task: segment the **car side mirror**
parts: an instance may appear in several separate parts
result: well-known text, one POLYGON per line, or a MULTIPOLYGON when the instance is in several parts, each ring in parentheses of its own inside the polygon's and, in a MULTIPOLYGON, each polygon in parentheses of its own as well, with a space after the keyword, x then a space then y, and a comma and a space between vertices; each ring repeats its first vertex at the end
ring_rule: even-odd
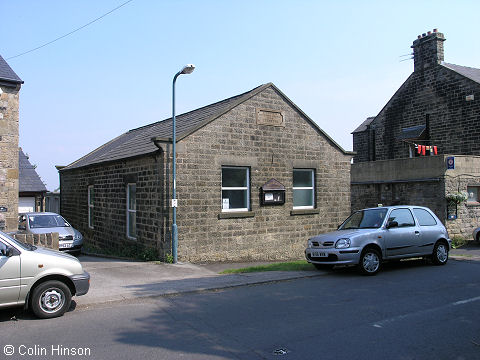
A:
POLYGON ((392 227, 397 227, 399 226, 397 221, 393 221, 395 220, 391 221, 388 222, 386 227, 388 228, 386 229, 394 228, 392 227))

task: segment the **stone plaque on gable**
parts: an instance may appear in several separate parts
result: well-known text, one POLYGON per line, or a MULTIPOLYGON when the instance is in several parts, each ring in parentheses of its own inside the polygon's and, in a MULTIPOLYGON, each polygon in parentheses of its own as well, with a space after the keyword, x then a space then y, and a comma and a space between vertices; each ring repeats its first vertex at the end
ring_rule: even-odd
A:
POLYGON ((268 109, 257 109, 256 116, 257 124, 260 125, 277 126, 284 127, 285 125, 284 116, 282 112, 268 109))

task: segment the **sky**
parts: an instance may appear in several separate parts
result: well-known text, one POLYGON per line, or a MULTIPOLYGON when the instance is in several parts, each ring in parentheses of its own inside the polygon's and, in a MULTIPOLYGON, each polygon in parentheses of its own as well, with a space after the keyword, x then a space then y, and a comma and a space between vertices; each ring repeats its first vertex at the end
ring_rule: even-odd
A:
POLYGON ((176 113, 180 114, 247 91, 271 81, 339 144, 346 150, 352 150, 352 131, 368 117, 378 113, 413 70, 410 47, 418 35, 436 28, 445 35, 445 62, 480 68, 480 44, 476 34, 480 1, 453 1, 361 1, 201 0, 133 0, 101 19, 72 34, 28 54, 16 56, 60 37, 90 22, 126 2, 126 0, 15 0, 0 0, 1 28, 0 54, 24 82, 20 94, 20 145, 51 192, 59 187, 59 177, 55 165, 67 165, 129 130, 171 117, 171 90, 173 76, 186 64, 196 64, 193 74, 180 76, 176 85, 176 113))

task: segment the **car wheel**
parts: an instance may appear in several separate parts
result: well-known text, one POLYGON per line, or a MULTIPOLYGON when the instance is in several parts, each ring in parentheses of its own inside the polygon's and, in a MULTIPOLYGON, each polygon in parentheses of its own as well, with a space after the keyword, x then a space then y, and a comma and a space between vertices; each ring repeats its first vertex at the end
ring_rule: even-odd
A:
POLYGON ((318 270, 329 270, 333 269, 334 265, 328 264, 319 264, 313 263, 314 267, 318 270))
POLYGON ((432 259, 435 265, 444 265, 447 263, 448 259, 448 249, 447 244, 446 246, 444 242, 437 242, 435 245, 432 256, 432 259))
POLYGON ((33 290, 31 300, 31 309, 36 316, 40 318, 51 318, 61 316, 69 309, 72 296, 70 290, 67 285, 62 282, 53 280, 51 281, 47 281, 39 285, 33 290))
POLYGON ((381 258, 380 253, 376 250, 372 248, 367 248, 362 252, 358 266, 361 273, 367 275, 375 275, 380 270, 381 264, 381 258))
POLYGON ((479 244, 480 242, 480 232, 479 232, 476 237, 476 240, 479 244))

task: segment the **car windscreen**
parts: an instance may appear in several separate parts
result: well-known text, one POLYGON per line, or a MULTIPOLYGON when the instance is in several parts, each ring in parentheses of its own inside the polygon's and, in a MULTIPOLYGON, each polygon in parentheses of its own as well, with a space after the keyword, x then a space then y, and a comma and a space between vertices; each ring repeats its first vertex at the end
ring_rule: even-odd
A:
POLYGON ((382 226, 384 220, 387 213, 387 209, 383 208, 373 209, 361 210, 353 213, 339 228, 339 230, 355 229, 378 228, 382 226))
POLYGON ((62 216, 58 215, 29 215, 28 217, 29 225, 30 229, 41 228, 69 227, 70 226, 62 216))

